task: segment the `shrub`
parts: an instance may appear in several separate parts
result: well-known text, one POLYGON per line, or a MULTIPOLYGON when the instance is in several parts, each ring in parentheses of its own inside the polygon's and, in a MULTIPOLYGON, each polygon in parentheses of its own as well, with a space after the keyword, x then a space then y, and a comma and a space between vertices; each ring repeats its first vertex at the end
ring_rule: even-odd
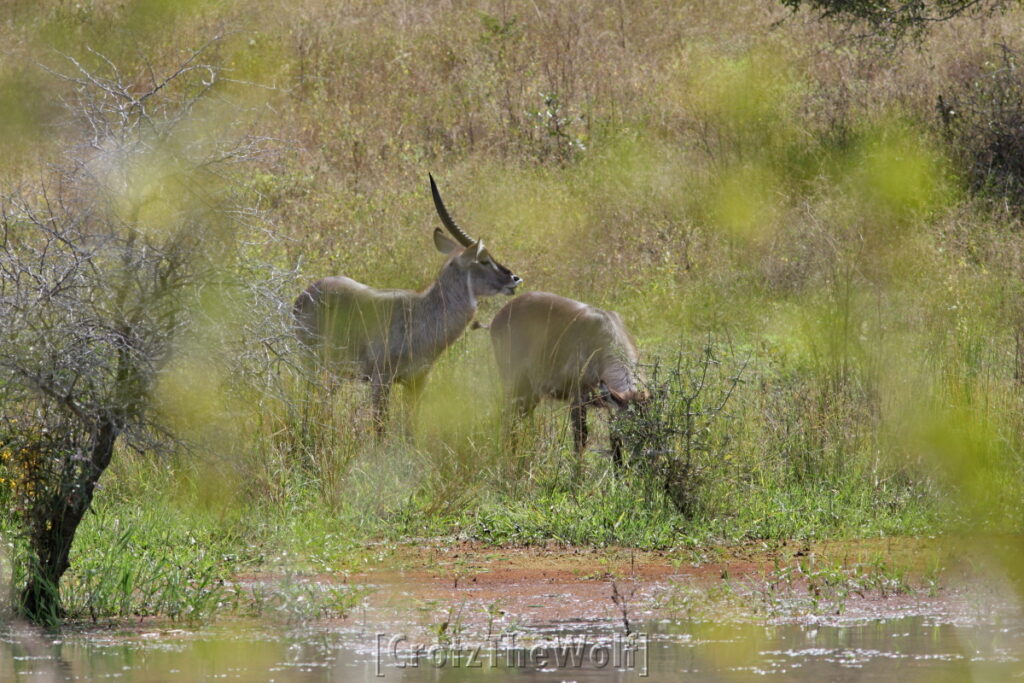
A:
POLYGON ((723 456, 733 437, 728 423, 732 416, 726 409, 741 379, 746 363, 730 369, 720 360, 720 350, 710 341, 698 356, 677 355, 675 362, 668 366, 657 360, 649 369, 647 383, 650 396, 647 402, 633 406, 612 424, 612 428, 623 441, 632 464, 646 474, 654 485, 661 488, 680 513, 690 517, 694 512, 702 475, 707 464, 723 456))
POLYGON ((147 71, 147 77, 125 74, 102 58, 94 71, 69 57, 65 79, 74 89, 68 108, 64 159, 40 183, 7 191, 0 200, 0 396, 0 447, 16 513, 28 542, 27 579, 20 600, 22 611, 35 621, 51 622, 62 616, 57 585, 69 566, 73 538, 120 440, 145 450, 169 437, 151 400, 160 375, 185 330, 191 328, 208 284, 223 279, 224 258, 234 248, 229 236, 237 227, 232 182, 221 161, 243 159, 251 149, 211 136, 206 145, 178 137, 196 117, 194 107, 217 85, 216 68, 201 63, 199 50, 162 80, 147 71))
POLYGON ((971 74, 958 86, 938 98, 937 107, 942 129, 953 155, 959 158, 968 184, 973 191, 1001 200, 1016 214, 1024 207, 1024 74, 1018 66, 1019 55, 1003 45, 1000 59, 988 62, 977 72, 971 74))

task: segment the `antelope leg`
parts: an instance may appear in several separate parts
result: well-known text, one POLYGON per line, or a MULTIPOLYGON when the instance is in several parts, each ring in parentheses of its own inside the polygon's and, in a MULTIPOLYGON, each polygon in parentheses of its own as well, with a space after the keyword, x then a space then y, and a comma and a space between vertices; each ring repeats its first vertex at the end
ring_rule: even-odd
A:
POLYGON ((573 402, 570 410, 572 427, 574 438, 574 443, 577 453, 581 453, 585 450, 588 438, 588 431, 586 413, 586 404, 582 399, 578 399, 573 402))
POLYGON ((375 377, 371 379, 371 396, 374 427, 377 438, 381 438, 385 431, 386 426, 391 383, 383 378, 375 377))

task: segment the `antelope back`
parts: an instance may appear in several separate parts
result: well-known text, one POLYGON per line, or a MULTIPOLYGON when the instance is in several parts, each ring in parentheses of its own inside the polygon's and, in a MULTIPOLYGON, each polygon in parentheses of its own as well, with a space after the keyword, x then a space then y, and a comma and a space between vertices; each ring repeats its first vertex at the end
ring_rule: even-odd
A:
POLYGON ((582 303, 544 292, 532 292, 516 298, 498 313, 491 326, 492 342, 499 371, 506 386, 517 393, 531 392, 536 396, 549 396, 566 399, 597 390, 602 380, 602 372, 608 361, 623 353, 618 347, 618 335, 614 333, 615 320, 605 312, 582 303))

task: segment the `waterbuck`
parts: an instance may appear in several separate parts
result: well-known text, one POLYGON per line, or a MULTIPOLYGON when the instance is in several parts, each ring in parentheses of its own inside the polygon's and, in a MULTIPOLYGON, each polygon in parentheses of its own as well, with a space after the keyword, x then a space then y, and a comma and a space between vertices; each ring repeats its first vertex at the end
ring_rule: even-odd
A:
MULTIPOLYGON (((578 454, 585 449, 588 435, 586 412, 588 406, 623 408, 645 398, 636 373, 638 354, 634 341, 618 314, 546 292, 531 292, 518 297, 503 307, 490 325, 492 343, 501 378, 519 416, 528 415, 542 398, 549 397, 569 402, 574 441, 578 454)), ((613 435, 611 444, 615 465, 621 465, 621 442, 613 435)))
POLYGON ((338 377, 361 379, 370 383, 374 423, 378 436, 384 432, 390 388, 396 382, 404 384, 410 407, 415 405, 429 370, 441 353, 461 335, 476 313, 478 297, 502 294, 511 295, 523 280, 492 258, 481 240, 473 240, 454 221, 444 205, 434 180, 430 175, 430 186, 434 204, 441 221, 455 241, 438 229, 433 234, 434 245, 449 257, 434 282, 422 292, 373 288, 343 276, 327 277, 312 284, 297 298, 293 310, 298 338, 302 343, 315 351, 321 363, 338 377))

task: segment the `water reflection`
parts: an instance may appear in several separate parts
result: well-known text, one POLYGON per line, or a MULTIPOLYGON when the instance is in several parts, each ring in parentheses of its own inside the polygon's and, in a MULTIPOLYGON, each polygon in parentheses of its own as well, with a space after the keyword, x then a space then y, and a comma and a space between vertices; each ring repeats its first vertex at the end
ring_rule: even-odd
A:
POLYGON ((21 625, 9 625, 0 636, 0 681, 124 680, 141 682, 222 680, 302 682, 374 679, 404 681, 463 681, 486 674, 490 680, 575 681, 642 680, 645 673, 653 680, 761 680, 768 674, 791 680, 889 680, 897 676, 906 681, 1006 680, 1024 672, 1024 627, 1021 623, 969 624, 945 623, 919 616, 834 625, 782 625, 720 624, 665 621, 644 623, 640 632, 627 639, 609 624, 523 629, 513 638, 507 633, 493 652, 493 644, 475 643, 455 650, 407 638, 390 650, 391 634, 378 635, 350 624, 272 630, 255 624, 227 624, 196 631, 174 629, 108 630, 49 634, 21 625), (425 649, 416 657, 411 653, 417 645, 425 649))

